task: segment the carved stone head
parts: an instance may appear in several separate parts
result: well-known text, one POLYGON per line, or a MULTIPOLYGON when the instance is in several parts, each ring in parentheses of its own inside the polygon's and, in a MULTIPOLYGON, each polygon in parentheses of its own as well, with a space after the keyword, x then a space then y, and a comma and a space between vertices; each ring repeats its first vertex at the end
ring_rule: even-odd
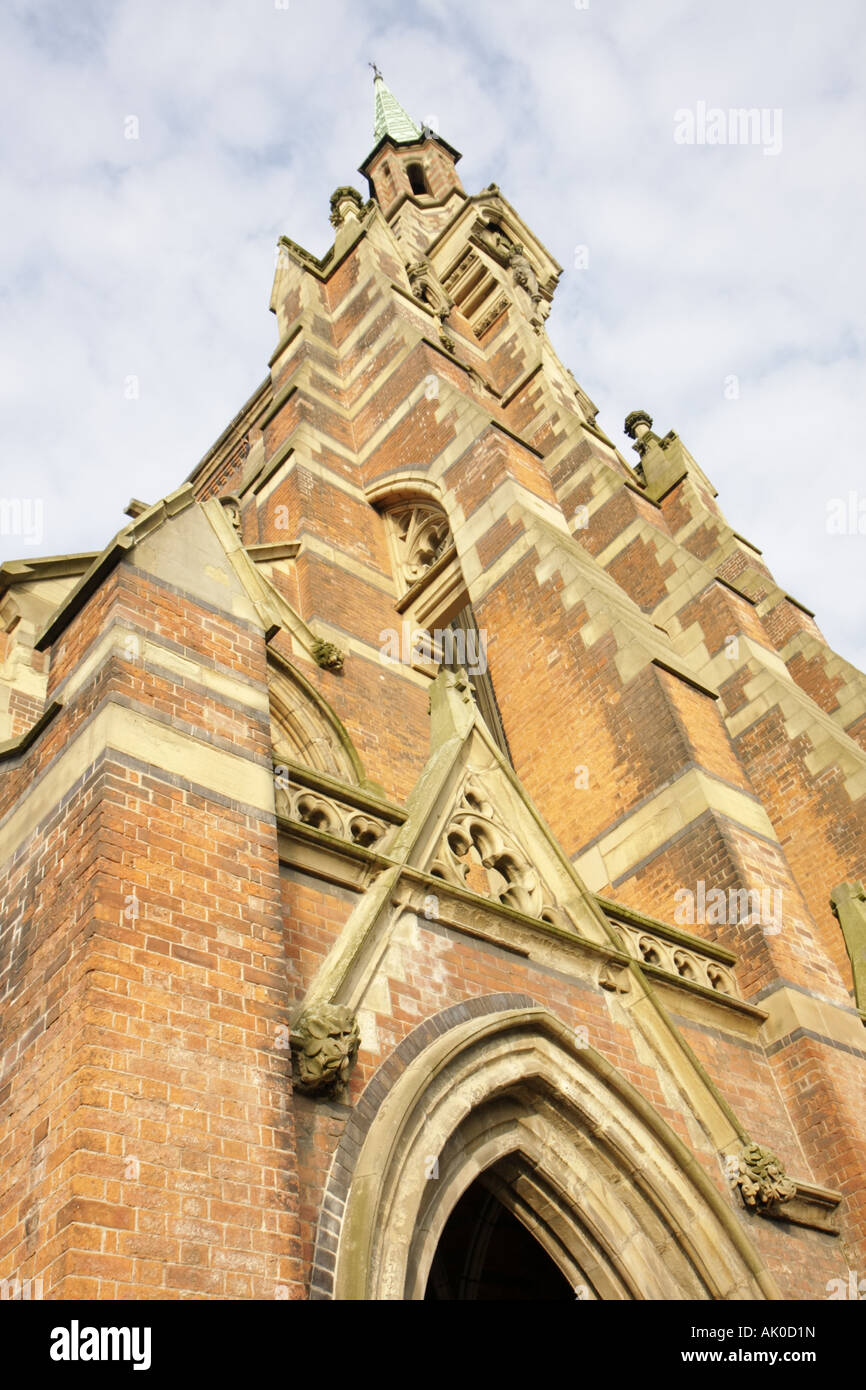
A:
POLYGON ((347 1084, 360 1044, 360 1032, 356 1018, 349 1007, 325 1004, 306 1010, 297 1021, 291 1035, 296 1087, 305 1094, 323 1096, 340 1093, 347 1084))

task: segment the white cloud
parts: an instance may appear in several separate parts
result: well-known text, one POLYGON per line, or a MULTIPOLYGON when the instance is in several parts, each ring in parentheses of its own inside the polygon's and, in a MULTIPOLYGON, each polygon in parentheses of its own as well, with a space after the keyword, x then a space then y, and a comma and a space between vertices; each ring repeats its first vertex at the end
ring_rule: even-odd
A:
POLYGON ((120 524, 129 494, 152 499, 177 486, 265 374, 276 326, 267 308, 276 236, 283 231, 320 255, 329 243, 328 196, 337 183, 350 182, 373 141, 369 59, 379 63, 397 96, 418 119, 436 114, 442 134, 465 153, 461 171, 469 191, 495 179, 566 269, 549 326, 554 345, 600 407, 603 425, 617 439, 627 410, 649 408, 661 433, 675 427, 714 481, 729 520, 764 550, 781 583, 816 612, 832 646, 866 665, 866 536, 829 537, 824 524, 828 498, 866 489, 856 412, 863 394, 864 18, 855 0, 816 6, 803 0, 695 4, 690 0, 594 0, 583 10, 567 0, 352 4, 262 0, 184 0, 184 4, 7 4, 0 16, 0 144, 6 183, 0 328, 0 493, 44 498, 45 553, 100 547, 120 524), (776 158, 751 147, 677 146, 673 112, 699 103, 782 109, 783 145, 776 158), (589 246, 589 268, 572 268, 577 244, 589 246), (740 399, 725 399, 724 379, 739 376, 740 399), (139 377, 139 399, 123 397, 127 376, 139 377), (124 120, 139 121, 139 139, 124 139, 124 120))

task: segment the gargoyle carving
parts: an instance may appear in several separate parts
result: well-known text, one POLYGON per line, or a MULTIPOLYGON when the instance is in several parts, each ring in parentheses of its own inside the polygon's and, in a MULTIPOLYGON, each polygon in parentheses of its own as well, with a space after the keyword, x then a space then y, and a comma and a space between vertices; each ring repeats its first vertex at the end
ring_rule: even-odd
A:
POLYGON ((291 1035, 295 1087, 305 1094, 321 1097, 340 1097, 345 1089, 360 1046, 360 1033, 357 1021, 351 1010, 345 1006, 325 1004, 307 1010, 298 1018, 291 1035))
POLYGON ((732 1180, 734 1187, 739 1189, 743 1201, 747 1208, 760 1212, 767 1213, 796 1195, 796 1186, 786 1175, 779 1159, 773 1152, 754 1143, 744 1146, 739 1158, 738 1169, 732 1180))
POLYGON ((344 654, 336 645, 321 638, 316 638, 312 645, 312 654, 316 663, 320 668, 332 670, 341 670, 344 662, 344 654))

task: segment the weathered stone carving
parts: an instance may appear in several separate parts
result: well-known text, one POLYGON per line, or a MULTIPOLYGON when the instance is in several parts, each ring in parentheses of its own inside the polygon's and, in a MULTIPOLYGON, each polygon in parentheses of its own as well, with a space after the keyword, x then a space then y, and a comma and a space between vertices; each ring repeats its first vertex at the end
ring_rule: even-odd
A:
POLYGON ((516 243, 509 255, 509 263, 515 283, 526 291, 533 304, 537 306, 541 296, 536 273, 521 244, 516 243))
POLYGON ((477 370, 470 364, 465 367, 467 375, 473 386, 481 393, 487 396, 491 396, 494 394, 488 384, 477 370))
POLYGON ((866 890, 862 881, 841 882, 830 893, 831 908, 839 923, 851 963, 856 1003, 859 1010, 866 1010, 866 890))
POLYGON ((238 536, 242 539, 242 520, 240 499, 236 495, 232 494, 220 498, 221 504, 225 510, 233 528, 238 536))
POLYGON ((796 1195, 796 1186, 786 1175, 779 1159, 773 1152, 755 1143, 745 1145, 740 1155, 737 1170, 732 1179, 733 1186, 739 1189, 743 1201, 747 1208, 764 1213, 774 1210, 778 1205, 788 1201, 796 1195))
POLYGON ((589 422, 594 425, 598 412, 598 408, 583 389, 575 382, 575 394, 579 407, 589 422))
POLYGON ((486 222, 480 219, 473 228, 473 233, 477 238, 501 265, 508 265, 510 257, 516 248, 515 244, 499 224, 494 221, 486 222))
POLYGON ((353 217, 359 221, 363 210, 363 202, 362 195, 353 186, 339 186, 330 197, 330 223, 336 229, 340 229, 347 217, 353 217))
POLYGON ((440 343, 445 350, 453 354, 456 349, 456 341, 453 336, 446 327, 443 320, 440 325, 439 339, 440 343))
POLYGON ((659 443, 659 437, 652 429, 653 420, 646 411, 638 410, 629 413, 624 422, 624 430, 628 437, 634 440, 633 448, 641 459, 652 443, 659 443))
POLYGON ((687 952, 680 950, 675 950, 673 956, 674 965, 679 976, 697 982, 697 977, 696 964, 694 958, 687 952))
POLYGON ((408 506, 394 509, 390 514, 399 561, 400 576, 408 589, 424 575, 451 544, 451 533, 447 518, 442 510, 432 503, 414 503, 408 506))
POLYGON ((494 809, 481 779, 471 772, 465 782, 460 800, 443 835, 437 855, 430 869, 432 875, 500 902, 530 916, 559 923, 562 918, 533 865, 494 809))
POLYGON ((424 257, 415 262, 407 263, 406 268, 413 296, 433 308, 441 320, 445 319, 453 306, 453 301, 442 288, 431 262, 424 257))
POLYGON ((613 920, 623 939, 625 947, 636 960, 733 998, 739 997, 734 976, 730 970, 711 957, 703 955, 698 947, 685 950, 676 943, 645 927, 622 921, 614 916, 613 920))
POLYGON ((638 948, 643 959, 649 964, 657 966, 661 968, 666 968, 657 942, 643 933, 638 940, 638 948))
POLYGON ((356 1018, 349 1007, 325 1004, 306 1010, 297 1020, 291 1034, 294 1086, 306 1095, 340 1098, 346 1087, 360 1046, 360 1032, 356 1018))
POLYGON ((659 445, 662 450, 667 450, 677 437, 675 431, 671 430, 661 439, 651 428, 653 423, 652 419, 646 411, 639 410, 629 413, 624 422, 624 430, 629 437, 636 441, 632 447, 642 459, 650 447, 655 444, 659 445))
POLYGON ((446 292, 450 293, 462 278, 479 264, 479 257, 475 251, 467 250, 457 263, 449 272, 442 282, 446 292))
POLYGON ((599 981, 601 988, 609 992, 624 995, 630 993, 630 984, 628 972, 625 968, 613 962, 605 962, 600 972, 599 981))
POLYGON ((321 638, 316 637, 312 645, 312 654, 316 663, 320 668, 334 670, 341 670, 344 662, 344 655, 336 645, 321 638))
POLYGON ((278 785, 275 794, 276 814, 288 820, 293 820, 336 837, 370 849, 383 841, 390 827, 380 819, 308 788, 278 785))
POLYGON ((732 995, 736 993, 731 976, 716 962, 711 961, 706 966, 706 971, 708 982, 712 988, 723 994, 732 995))
POLYGON ((496 300, 494 304, 483 316, 474 327, 474 331, 477 337, 481 337, 498 317, 509 307, 509 300, 505 295, 496 300))
POLYGON ((624 431, 629 438, 636 439, 651 429, 653 424, 652 418, 645 410, 634 410, 627 415, 624 422, 624 431), (643 430, 638 428, 644 426, 643 430))

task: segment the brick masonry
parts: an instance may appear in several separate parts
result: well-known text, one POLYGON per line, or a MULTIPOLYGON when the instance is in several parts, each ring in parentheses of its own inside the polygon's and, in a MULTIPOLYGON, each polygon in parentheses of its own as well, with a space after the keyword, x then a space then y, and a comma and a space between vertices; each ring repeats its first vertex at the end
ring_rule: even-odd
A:
MULTIPOLYGON (((777 586, 756 549, 729 528, 708 480, 676 434, 642 441, 640 465, 623 457, 596 423, 595 408, 555 353, 544 326, 560 269, 495 186, 467 197, 450 146, 428 133, 408 147, 386 138, 364 168, 372 197, 335 217, 335 247, 320 261, 284 239, 271 299, 279 334, 268 377, 181 491, 137 519, 98 557, 71 557, 53 571, 3 579, 0 714, 6 721, 0 796, 0 1171, 0 1278, 42 1278, 48 1298, 331 1298, 344 1208, 365 1133, 404 1066, 450 1028, 510 1007, 540 1006, 593 1047, 695 1157, 785 1298, 822 1298, 829 1280, 866 1267, 866 1043, 830 889, 866 873, 866 679, 827 647, 811 615, 777 586), (404 925, 386 903, 354 956, 353 935, 392 865, 429 875, 431 861, 339 843, 319 819, 290 824, 271 771, 282 759, 336 779, 318 792, 371 816, 384 804, 396 827, 421 796, 431 739, 429 661, 381 657, 386 637, 422 613, 443 626, 469 603, 486 638, 488 669, 516 777, 544 820, 531 833, 572 863, 589 924, 594 893, 732 952, 741 999, 763 1013, 704 998, 685 974, 660 993, 660 1008, 742 1134, 774 1150, 796 1181, 840 1194, 836 1233, 748 1214, 729 1184, 702 1110, 587 958, 542 943, 487 895, 483 930, 460 925, 460 914, 404 925), (320 992, 357 1010, 362 1041, 347 1093, 320 1100, 293 1090, 289 1029, 320 992), (680 920, 677 906, 700 882, 708 889, 777 893, 780 921, 680 920), (395 510, 422 503, 442 514, 448 541, 413 587, 404 581, 395 510), (274 715, 277 660, 300 673, 292 717, 274 715), (343 664, 316 664, 315 637, 340 649, 343 664), (412 192, 408 163, 424 167, 428 192, 412 192)), ((468 891, 485 894, 487 881, 476 863, 468 891)))

